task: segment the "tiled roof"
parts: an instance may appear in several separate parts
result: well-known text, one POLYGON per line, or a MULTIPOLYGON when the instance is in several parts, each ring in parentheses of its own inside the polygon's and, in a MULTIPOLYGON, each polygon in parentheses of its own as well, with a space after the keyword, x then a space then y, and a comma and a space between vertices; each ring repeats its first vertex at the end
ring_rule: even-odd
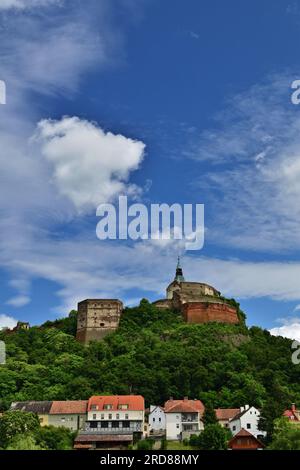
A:
POLYGON ((232 443, 233 442, 239 438, 244 437, 250 437, 255 440, 259 443, 261 447, 265 447, 265 445, 258 439, 252 434, 243 428, 229 441, 228 445, 229 446, 229 448, 232 443))
POLYGON ((87 407, 88 401, 82 401, 78 400, 80 401, 53 401, 50 411, 50 414, 83 414, 87 412, 87 407))
POLYGON ((109 434, 101 435, 80 435, 80 434, 75 438, 75 443, 92 442, 132 442, 133 438, 133 435, 120 435, 116 434, 108 435, 109 434))
POLYGON ((204 407, 203 403, 199 400, 191 400, 187 399, 179 400, 173 400, 169 399, 165 404, 164 407, 165 413, 177 413, 175 412, 182 413, 180 412, 193 413, 204 412, 204 407))
POLYGON ((48 414, 50 410, 52 403, 51 401, 26 401, 22 402, 13 402, 11 405, 10 410, 15 411, 21 411, 30 412, 38 414, 48 414))
POLYGON ((231 408, 225 409, 217 408, 219 409, 215 409, 216 416, 218 420, 229 420, 236 416, 240 411, 240 409, 238 408, 231 408))
POLYGON ((105 405, 111 405, 110 411, 120 411, 120 405, 128 405, 128 408, 124 408, 124 411, 144 411, 145 407, 144 398, 139 395, 122 395, 118 396, 116 395, 114 396, 94 396, 89 399, 88 406, 88 411, 91 411, 91 407, 96 407, 97 411, 101 411, 106 410, 105 405))

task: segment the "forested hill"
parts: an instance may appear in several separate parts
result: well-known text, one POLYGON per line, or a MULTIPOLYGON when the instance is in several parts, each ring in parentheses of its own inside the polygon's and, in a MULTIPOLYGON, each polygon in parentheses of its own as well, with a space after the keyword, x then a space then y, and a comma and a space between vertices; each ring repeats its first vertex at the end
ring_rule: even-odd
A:
POLYGON ((41 327, 34 327, 29 330, 10 333, 0 332, 0 338, 6 342, 8 355, 7 364, 0 367, 0 408, 5 410, 12 401, 37 400, 86 399, 94 394, 119 394, 140 393, 146 398, 146 404, 162 404, 171 396, 178 398, 185 396, 200 399, 217 407, 238 407, 244 404, 250 404, 261 407, 265 403, 277 401, 282 406, 295 402, 300 403, 300 365, 293 365, 291 361, 291 340, 271 336, 268 331, 256 327, 216 324, 193 325, 185 324, 177 312, 159 310, 143 299, 139 307, 125 310, 118 330, 103 341, 84 347, 75 340, 76 322, 76 312, 72 312, 68 318, 54 322, 48 322, 41 327))

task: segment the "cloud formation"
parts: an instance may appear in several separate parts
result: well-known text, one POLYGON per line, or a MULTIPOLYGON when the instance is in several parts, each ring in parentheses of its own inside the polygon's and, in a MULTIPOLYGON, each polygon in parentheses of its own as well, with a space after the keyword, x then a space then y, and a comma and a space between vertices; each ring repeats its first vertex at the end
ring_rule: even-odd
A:
POLYGON ((4 10, 15 9, 20 10, 24 9, 28 9, 38 7, 42 7, 47 6, 51 4, 58 4, 62 2, 64 0, 0 0, 0 10, 4 10))
POLYGON ((37 136, 41 144, 42 154, 51 164, 53 168, 53 180, 60 193, 70 199, 79 212, 95 208, 100 204, 111 200, 120 193, 132 193, 135 189, 126 183, 131 172, 137 169, 143 160, 145 147, 143 142, 131 139, 121 135, 116 135, 110 132, 105 133, 102 129, 95 124, 75 117, 66 117, 58 121, 44 120, 39 123, 37 136))
POLYGON ((281 251, 288 252, 300 247, 300 207, 297 202, 300 196, 299 176, 300 172, 300 117, 299 108, 291 103, 291 84, 295 75, 288 74, 280 76, 272 76, 263 83, 233 97, 227 101, 222 112, 217 115, 215 128, 202 132, 200 138, 196 139, 186 155, 198 161, 207 168, 205 178, 201 177, 201 186, 209 196, 214 210, 214 220, 209 235, 212 241, 228 245, 232 247, 260 251, 281 251))
POLYGON ((17 324, 17 320, 9 316, 2 314, 0 316, 0 330, 4 328, 8 328, 10 329, 14 328, 17 324))
POLYGON ((286 319, 283 326, 273 328, 269 330, 272 335, 285 337, 290 339, 299 341, 300 343, 300 319, 295 318, 297 319, 291 318, 293 319, 286 319))

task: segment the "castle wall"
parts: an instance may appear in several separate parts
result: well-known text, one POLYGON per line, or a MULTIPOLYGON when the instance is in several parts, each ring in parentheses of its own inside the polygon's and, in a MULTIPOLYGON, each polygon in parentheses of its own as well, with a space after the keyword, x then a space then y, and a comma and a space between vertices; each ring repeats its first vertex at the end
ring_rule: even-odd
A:
POLYGON ((186 303, 182 305, 182 312, 184 319, 187 323, 200 323, 215 322, 235 324, 239 323, 237 312, 235 308, 229 305, 224 303, 196 302, 186 303))
POLYGON ((83 301, 78 304, 77 336, 77 340, 86 344, 93 340, 98 341, 104 338, 108 334, 114 331, 118 328, 121 314, 123 309, 123 305, 121 301, 117 300, 110 300, 92 299, 83 301))

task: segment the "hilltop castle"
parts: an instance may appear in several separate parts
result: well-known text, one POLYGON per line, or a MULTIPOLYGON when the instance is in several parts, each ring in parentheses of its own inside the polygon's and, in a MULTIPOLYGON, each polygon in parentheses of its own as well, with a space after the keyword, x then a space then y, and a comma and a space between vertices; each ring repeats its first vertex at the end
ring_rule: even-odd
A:
MULTIPOLYGON (((179 258, 178 261, 175 277, 166 290, 166 298, 158 300, 152 303, 158 308, 163 309, 175 309, 181 312, 186 323, 198 323, 215 322, 235 324, 239 323, 237 309, 222 298, 220 293, 213 287, 205 283, 191 282, 185 281, 179 258)), ((85 344, 93 340, 100 341, 108 334, 116 330, 118 327, 123 308, 123 303, 117 299, 88 299, 78 303, 77 340, 85 344)))

